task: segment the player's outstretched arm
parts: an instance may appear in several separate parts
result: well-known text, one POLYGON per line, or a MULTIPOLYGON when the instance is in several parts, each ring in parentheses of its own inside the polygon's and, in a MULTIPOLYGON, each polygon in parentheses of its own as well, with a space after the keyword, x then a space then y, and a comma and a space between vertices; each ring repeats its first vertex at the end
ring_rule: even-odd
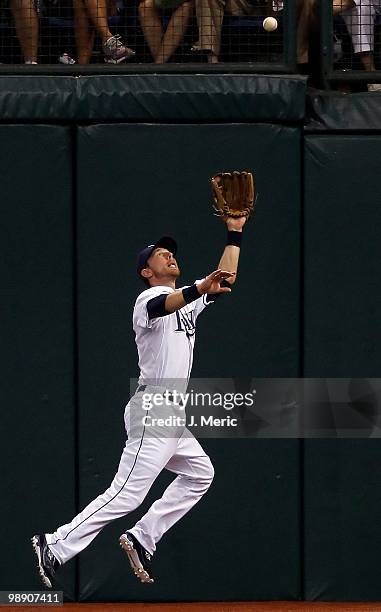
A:
POLYGON ((172 313, 205 294, 213 294, 226 293, 232 290, 228 287, 221 286, 221 281, 228 280, 236 275, 234 271, 229 271, 222 269, 218 269, 205 277, 202 281, 184 289, 175 291, 175 292, 167 295, 164 304, 166 314, 172 313))
POLYGON ((236 279, 236 274, 238 269, 238 265, 240 253, 240 246, 243 227, 246 221, 246 217, 240 217, 236 219, 228 218, 225 221, 227 226, 228 234, 227 244, 218 265, 218 269, 230 270, 235 273, 235 274, 230 277, 225 278, 229 284, 233 284, 236 279))

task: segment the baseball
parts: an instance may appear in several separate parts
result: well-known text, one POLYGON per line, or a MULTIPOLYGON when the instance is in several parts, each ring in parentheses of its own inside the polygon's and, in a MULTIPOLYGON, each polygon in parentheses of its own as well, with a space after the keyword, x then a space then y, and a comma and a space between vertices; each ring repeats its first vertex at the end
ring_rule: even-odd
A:
POLYGON ((278 23, 276 18, 272 17, 268 17, 264 19, 263 24, 263 28, 268 32, 272 32, 276 30, 278 26, 278 23))

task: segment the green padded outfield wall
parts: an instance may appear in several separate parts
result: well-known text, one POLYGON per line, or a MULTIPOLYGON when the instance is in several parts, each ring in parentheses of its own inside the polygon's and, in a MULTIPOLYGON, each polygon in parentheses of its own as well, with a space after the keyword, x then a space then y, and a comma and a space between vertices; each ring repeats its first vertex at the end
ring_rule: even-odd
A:
MULTIPOLYGON (((300 364, 299 310, 300 126, 304 110, 305 78, 277 77, 146 75, 142 77, 92 78, 2 77, 0 92, 1 120, 11 122, 35 122, 28 126, 16 125, 2 126, 3 179, 4 289, 3 370, 9 375, 3 388, 5 413, 2 451, 6 468, 4 482, 13 494, 2 508, 4 535, 10 527, 19 529, 14 554, 18 564, 17 584, 7 568, 0 572, 2 588, 38 588, 35 564, 28 540, 32 533, 52 529, 73 517, 78 487, 81 507, 108 484, 114 474, 124 440, 123 409, 129 394, 129 377, 136 374, 136 357, 131 326, 131 306, 141 286, 133 273, 136 252, 156 232, 168 231, 177 235, 184 253, 184 278, 198 276, 216 265, 225 240, 223 225, 211 215, 209 181, 211 173, 230 166, 256 167, 260 187, 270 185, 276 168, 287 167, 269 205, 260 207, 246 243, 247 260, 242 260, 242 276, 233 299, 219 302, 199 335, 196 356, 197 375, 233 374, 297 376, 300 364), (191 125, 98 125, 76 128, 77 121, 171 122, 191 125), (219 337, 228 342, 237 362, 233 371, 219 358, 219 337), (226 321, 235 305, 242 322, 242 333, 226 335, 226 321), (218 119, 222 125, 195 125, 218 119), (67 121, 68 128, 51 125, 58 121, 67 121), (183 215, 185 197, 189 213, 183 215), (268 125, 251 125, 264 120, 268 125)), ((228 442, 229 456, 217 442, 204 443, 218 469, 212 492, 163 543, 163 554, 158 557, 158 573, 164 580, 148 597, 161 599, 298 598, 300 594, 299 533, 299 443, 285 441, 275 444, 264 441, 228 442), (254 553, 257 580, 238 590, 238 572, 226 572, 224 540, 240 526, 238 546, 244 545, 245 562, 251 564, 254 553), (188 577, 194 575, 195 544, 213 549, 217 541, 212 580, 208 580, 209 562, 202 558, 194 590, 188 577), (177 585, 170 594, 164 577, 173 571, 177 585), (277 551, 263 561, 270 536, 277 551), (274 591, 273 572, 280 576, 274 591)), ((124 522, 120 521, 102 533, 93 546, 83 553, 80 565, 71 561, 59 576, 67 598, 77 596, 83 600, 130 599, 143 597, 115 543, 124 522)), ((164 476, 152 492, 155 497, 168 481, 164 476)))
MULTIPOLYGON (((136 253, 163 234, 175 235, 179 244, 178 257, 185 284, 215 269, 225 241, 224 225, 212 213, 209 180, 214 172, 228 168, 254 168, 260 194, 255 219, 247 228, 237 284, 232 294, 214 305, 200 317, 193 372, 195 376, 298 376, 299 360, 300 129, 296 128, 254 124, 210 125, 117 124, 80 127, 78 137, 78 217, 80 428, 80 504, 84 505, 108 486, 115 472, 124 442, 123 411, 129 396, 129 378, 137 376, 137 358, 131 322, 132 307, 138 293, 144 289, 135 272, 136 253), (234 318, 240 325, 226 324, 234 318)), ((143 506, 129 517, 106 528, 80 558, 80 598, 85 601, 291 599, 300 598, 299 525, 299 441, 261 440, 203 440, 216 468, 216 478, 208 494, 190 514, 164 537, 154 560, 158 582, 145 590, 128 574, 128 563, 117 546, 118 535, 143 514, 148 504, 161 495, 169 477, 159 477, 143 506), (242 567, 256 579, 242 580, 242 567), (226 561, 239 555, 237 564, 226 561)))
MULTIPOLYGON (((356 410, 362 439, 352 440, 306 440, 304 465, 305 477, 304 504, 305 544, 305 591, 307 599, 380 601, 379 556, 381 541, 380 509, 381 505, 381 440, 370 440, 376 422, 366 416, 379 414, 378 401, 369 382, 346 379, 379 376, 381 359, 381 298, 380 275, 381 183, 379 179, 379 168, 381 156, 381 135, 362 134, 310 135, 305 138, 305 233, 305 286, 304 315, 305 324, 304 373, 306 377, 343 377, 343 387, 348 389, 356 410)), ((330 385, 322 385, 321 392, 325 397, 326 406, 320 427, 328 426, 330 422, 344 428, 346 405, 336 406, 332 400, 330 385)))
POLYGON ((305 350, 304 368, 306 376, 347 377, 377 377, 380 372, 381 350, 381 333, 380 246, 379 233, 381 222, 381 183, 378 179, 380 169, 381 147, 381 136, 344 135, 309 135, 305 141, 305 230, 304 234, 305 256, 305 350))
MULTIPOLYGON (((3 541, 13 534, 13 544, 0 568, 0 589, 37 589, 39 585, 29 539, 34 532, 53 529, 70 518, 81 507, 110 484, 124 443, 123 410, 129 396, 129 379, 138 373, 130 310, 141 287, 133 271, 137 250, 160 234, 172 233, 179 239, 184 282, 199 277, 215 266, 224 243, 224 228, 210 212, 209 175, 229 167, 254 167, 260 194, 255 219, 247 228, 238 281, 231 296, 222 299, 200 318, 193 375, 376 377, 380 360, 379 228, 381 191, 379 173, 381 116, 378 96, 311 96, 307 101, 309 134, 302 135, 306 84, 300 78, 229 75, 151 75, 135 78, 2 77, 0 91, 0 125, 1 225, 1 267, 2 429, 1 460, 4 497, 0 514, 3 541), (226 323, 235 317, 241 322, 239 333, 226 323), (301 264, 305 281, 300 285, 301 264)), ((169 478, 163 474, 138 512, 105 529, 91 546, 59 573, 66 597, 85 601, 130 600, 293 599, 381 600, 378 568, 381 451, 377 440, 261 441, 202 441, 216 466, 216 478, 206 498, 162 540, 155 565, 159 581, 152 590, 139 589, 118 547, 117 538, 162 491, 169 478), (242 581, 240 572, 226 560, 237 549, 256 580, 242 581)), ((366 381, 354 384, 348 379, 360 406, 375 405, 374 393, 366 381)), ((363 427, 364 438, 372 435, 372 424, 363 427)))
MULTIPOLYGON (((0 448, 2 493, 0 531, 5 552, 0 563, 0 589, 37 590, 41 588, 36 569, 36 562, 30 543, 32 534, 52 530, 75 510, 75 412, 74 408, 73 249, 71 174, 71 145, 70 128, 50 125, 1 125, 0 129, 1 239, 1 341, 2 362, 1 407, 1 443, 0 448)), ((75 566, 68 566, 63 573, 66 598, 74 597, 75 566)))

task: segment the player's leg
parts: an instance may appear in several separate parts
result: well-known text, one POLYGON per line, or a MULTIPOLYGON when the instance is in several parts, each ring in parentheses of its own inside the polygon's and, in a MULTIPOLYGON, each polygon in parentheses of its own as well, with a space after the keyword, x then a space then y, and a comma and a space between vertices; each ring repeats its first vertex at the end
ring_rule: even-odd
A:
POLYGON ((153 482, 168 461, 176 446, 176 440, 162 439, 142 435, 140 439, 135 437, 126 441, 117 473, 108 489, 89 504, 69 523, 61 526, 55 532, 32 537, 32 543, 38 558, 38 565, 41 578, 45 585, 51 588, 58 567, 86 548, 104 527, 113 520, 124 516, 138 507, 142 502, 153 482))
POLYGON ((211 462, 199 443, 187 429, 178 441, 176 450, 165 467, 178 475, 175 480, 169 485, 160 499, 154 502, 146 514, 137 523, 132 529, 128 530, 150 554, 154 553, 157 543, 165 532, 169 529, 195 505, 208 490, 213 480, 214 470, 211 462))
POLYGON ((94 500, 68 524, 61 526, 53 534, 46 534, 46 539, 50 549, 61 564, 66 562, 88 546, 101 530, 112 521, 124 516, 138 507, 142 502, 159 473, 165 466, 174 450, 176 441, 169 439, 157 439, 153 437, 143 437, 139 439, 128 440, 123 451, 119 466, 118 471, 109 488, 94 500))
POLYGON ((165 466, 176 449, 177 440, 173 438, 161 438, 155 437, 155 431, 148 431, 144 421, 148 414, 148 410, 142 411, 142 394, 138 393, 132 397, 125 411, 125 423, 128 439, 122 454, 117 473, 108 489, 94 500, 68 524, 61 526, 53 533, 45 534, 49 552, 53 554, 60 564, 64 563, 81 551, 93 540, 103 527, 116 518, 123 516, 137 507, 144 498, 156 477, 165 466))

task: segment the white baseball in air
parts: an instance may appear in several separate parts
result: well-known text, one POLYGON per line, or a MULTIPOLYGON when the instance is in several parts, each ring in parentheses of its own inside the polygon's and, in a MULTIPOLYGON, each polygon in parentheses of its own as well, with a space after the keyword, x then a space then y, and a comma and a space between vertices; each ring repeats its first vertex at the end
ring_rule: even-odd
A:
POLYGON ((263 22, 263 26, 264 30, 268 32, 272 32, 276 30, 278 26, 278 22, 276 18, 272 17, 266 17, 263 22))

